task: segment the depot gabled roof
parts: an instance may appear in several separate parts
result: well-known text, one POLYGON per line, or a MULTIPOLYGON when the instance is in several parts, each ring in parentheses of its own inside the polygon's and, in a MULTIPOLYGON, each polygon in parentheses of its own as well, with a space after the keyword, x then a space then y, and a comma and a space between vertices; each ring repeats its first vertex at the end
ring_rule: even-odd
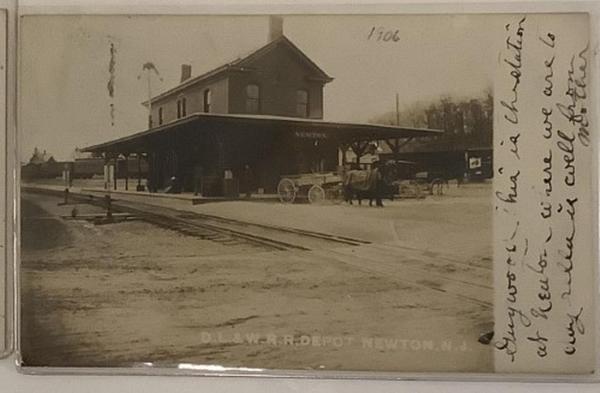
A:
MULTIPOLYGON (((153 103, 163 98, 182 91, 189 87, 203 82, 214 77, 219 76, 229 71, 243 71, 245 67, 250 67, 255 60, 265 55, 279 46, 284 46, 291 50, 297 58, 314 72, 316 78, 326 83, 330 82, 334 79, 324 71, 292 42, 282 34, 281 36, 265 45, 240 58, 222 65, 200 75, 187 80, 176 86, 152 98, 151 101, 153 103)), ((147 105, 149 101, 145 101, 141 104, 147 105)))
POLYGON ((440 130, 362 123, 332 122, 316 119, 299 118, 267 115, 233 114, 196 113, 169 123, 120 138, 84 148, 82 151, 95 153, 116 152, 120 153, 142 151, 146 148, 146 142, 151 138, 157 136, 167 136, 172 132, 186 128, 192 132, 201 132, 205 130, 216 130, 229 125, 243 125, 239 129, 254 127, 258 129, 277 129, 283 131, 289 131, 300 130, 304 133, 317 132, 326 134, 336 139, 341 143, 349 143, 401 138, 423 137, 439 135, 444 132, 440 130))

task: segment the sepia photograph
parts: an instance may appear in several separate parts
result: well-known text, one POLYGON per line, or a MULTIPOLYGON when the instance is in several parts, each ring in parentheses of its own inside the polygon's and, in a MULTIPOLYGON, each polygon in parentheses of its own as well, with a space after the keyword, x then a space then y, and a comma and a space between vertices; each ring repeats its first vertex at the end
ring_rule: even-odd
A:
POLYGON ((8 86, 9 86, 7 70, 9 49, 8 40, 8 11, 0 6, 0 145, 3 149, 0 155, 0 171, 3 175, 0 178, 0 197, 0 221, 2 224, 0 231, 0 344, 0 358, 4 357, 12 349, 11 340, 12 335, 11 324, 12 320, 10 312, 11 310, 9 303, 12 298, 10 294, 12 288, 10 284, 13 280, 9 277, 13 270, 9 268, 10 265, 7 250, 7 244, 10 244, 9 233, 6 229, 7 214, 9 203, 7 195, 5 191, 7 187, 7 180, 4 174, 7 174, 7 136, 8 126, 7 108, 12 108, 8 103, 8 86))
MULTIPOLYGON (((331 15, 26 15, 20 21, 19 139, 21 192, 20 283, 20 359, 22 367, 161 367, 195 371, 260 370, 494 373, 496 356, 523 354, 538 344, 566 343, 560 332, 549 338, 537 324, 537 340, 531 337, 536 321, 547 323, 549 310, 535 312, 534 306, 499 303, 508 273, 498 270, 498 253, 518 249, 496 240, 495 216, 518 206, 538 209, 539 202, 517 205, 517 177, 507 163, 521 139, 520 165, 528 169, 525 152, 541 145, 529 137, 504 133, 499 117, 524 122, 530 81, 528 68, 545 60, 534 49, 556 36, 556 90, 567 77, 560 51, 574 48, 575 39, 562 47, 560 30, 588 40, 587 15, 530 16, 501 14, 331 15), (546 20, 553 28, 547 37, 541 29, 546 20), (499 88, 499 67, 508 80, 499 88)), ((579 140, 585 145, 579 103, 572 102, 570 124, 579 126, 579 140)), ((582 336, 582 312, 571 318, 571 338, 582 336)), ((591 293, 593 286, 574 294, 569 306, 591 293)), ((562 178, 561 152, 556 150, 556 179, 562 178)), ((591 262, 568 280, 594 270, 591 262)), ((565 276, 550 281, 558 288, 565 276)), ((534 249, 533 237, 523 240, 534 249)), ((502 217, 498 222, 516 230, 502 217)), ((594 321, 586 319, 589 333, 594 321)))

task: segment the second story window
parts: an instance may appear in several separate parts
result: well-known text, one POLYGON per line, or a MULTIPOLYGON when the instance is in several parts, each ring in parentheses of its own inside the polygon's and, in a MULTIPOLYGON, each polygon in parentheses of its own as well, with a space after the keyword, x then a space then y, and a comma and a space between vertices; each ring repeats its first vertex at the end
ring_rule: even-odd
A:
POLYGON ((163 108, 161 107, 159 107, 158 112, 158 124, 161 125, 162 125, 164 120, 163 117, 163 108))
POLYGON ((211 112, 211 109, 212 93, 210 89, 205 89, 203 95, 203 110, 206 114, 211 112))
POLYGON ((256 114, 260 112, 260 92, 259 85, 251 84, 246 87, 246 113, 251 113, 256 114))
POLYGON ((296 115, 299 117, 308 118, 310 114, 309 112, 308 91, 304 90, 298 90, 296 93, 296 115))
POLYGON ((186 99, 185 97, 181 97, 181 98, 177 100, 177 117, 178 119, 186 116, 187 112, 186 107, 186 99))

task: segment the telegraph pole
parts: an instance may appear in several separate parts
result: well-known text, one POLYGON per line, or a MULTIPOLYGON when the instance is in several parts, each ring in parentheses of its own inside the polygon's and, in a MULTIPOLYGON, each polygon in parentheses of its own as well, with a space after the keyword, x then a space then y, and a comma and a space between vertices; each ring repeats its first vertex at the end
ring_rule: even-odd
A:
POLYGON ((148 128, 152 128, 152 105, 151 100, 152 100, 151 79, 150 68, 146 68, 147 85, 148 97, 148 128))
POLYGON ((399 93, 396 93, 396 125, 399 126, 400 124, 400 119, 399 102, 399 93))

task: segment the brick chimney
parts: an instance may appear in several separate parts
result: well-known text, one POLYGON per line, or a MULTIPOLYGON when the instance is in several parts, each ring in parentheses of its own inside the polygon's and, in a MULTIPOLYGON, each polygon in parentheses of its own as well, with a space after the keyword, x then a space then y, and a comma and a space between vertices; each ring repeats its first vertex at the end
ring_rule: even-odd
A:
POLYGON ((181 81, 179 82, 183 82, 191 77, 191 71, 192 69, 190 64, 182 64, 181 67, 181 81))
POLYGON ((269 15, 269 42, 273 41, 280 37, 284 34, 283 31, 283 23, 284 25, 283 17, 275 15, 271 15, 270 17, 269 15))

